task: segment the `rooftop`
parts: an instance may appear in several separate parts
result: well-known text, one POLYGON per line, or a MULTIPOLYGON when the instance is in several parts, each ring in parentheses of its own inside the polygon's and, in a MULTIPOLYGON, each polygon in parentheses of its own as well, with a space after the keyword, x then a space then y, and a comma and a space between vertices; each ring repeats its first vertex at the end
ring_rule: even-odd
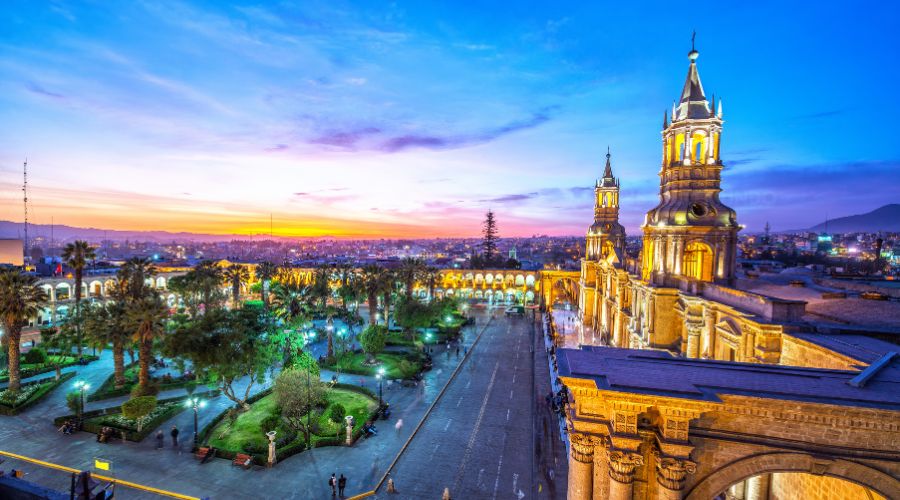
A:
POLYGON ((615 391, 703 401, 720 402, 723 395, 745 396, 843 406, 875 408, 900 411, 900 361, 896 357, 873 376, 864 387, 857 388, 848 384, 859 372, 680 358, 674 357, 666 351, 640 350, 593 346, 586 346, 579 349, 561 349, 557 351, 559 371, 561 377, 593 380, 599 390, 615 391))

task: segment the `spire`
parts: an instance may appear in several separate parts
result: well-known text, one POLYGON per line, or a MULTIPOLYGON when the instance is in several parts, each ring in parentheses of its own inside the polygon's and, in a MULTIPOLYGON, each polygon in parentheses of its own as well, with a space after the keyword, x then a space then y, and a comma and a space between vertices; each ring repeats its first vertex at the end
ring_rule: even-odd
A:
POLYGON ((681 94, 680 101, 675 111, 673 121, 691 118, 707 118, 711 115, 711 110, 708 105, 699 75, 696 63, 699 53, 694 46, 696 32, 693 33, 692 40, 692 48, 688 55, 690 62, 689 68, 685 83, 681 94))
POLYGON ((609 146, 608 147, 608 151, 606 157, 606 161, 604 173, 603 178, 606 179, 612 179, 613 175, 611 169, 611 162, 610 160, 611 156, 609 146))
POLYGON ((666 111, 664 111, 664 115, 663 130, 666 130, 668 127, 668 112, 666 111))

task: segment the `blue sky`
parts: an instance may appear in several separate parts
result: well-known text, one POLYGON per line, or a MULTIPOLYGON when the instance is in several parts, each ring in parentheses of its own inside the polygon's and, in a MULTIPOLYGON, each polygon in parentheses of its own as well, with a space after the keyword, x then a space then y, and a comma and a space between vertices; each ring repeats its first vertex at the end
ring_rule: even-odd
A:
POLYGON ((808 227, 826 218, 867 211, 900 200, 900 117, 897 9, 891 2, 820 2, 814 7, 761 2, 676 8, 671 2, 648 3, 636 8, 619 3, 475 2, 121 2, 6 1, 0 19, 0 177, 3 219, 22 220, 17 188, 23 158, 30 158, 33 221, 121 229, 155 229, 239 233, 267 232, 270 213, 278 234, 358 236, 464 236, 477 234, 484 210, 496 210, 503 235, 582 234, 591 222, 591 185, 601 171, 607 144, 612 148, 614 172, 622 178, 622 221, 632 234, 657 200, 661 117, 679 94, 687 70, 691 31, 697 29, 698 63, 705 90, 724 100, 723 197, 751 232, 770 221, 775 229, 808 227))

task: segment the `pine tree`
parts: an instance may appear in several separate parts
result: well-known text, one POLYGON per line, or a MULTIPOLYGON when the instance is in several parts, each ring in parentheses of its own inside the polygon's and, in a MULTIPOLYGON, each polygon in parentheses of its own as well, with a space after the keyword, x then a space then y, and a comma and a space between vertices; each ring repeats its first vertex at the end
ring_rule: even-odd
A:
POLYGON ((497 256, 497 250, 498 232, 493 211, 488 209, 483 226, 483 240, 481 245, 485 264, 487 266, 493 265, 497 256))

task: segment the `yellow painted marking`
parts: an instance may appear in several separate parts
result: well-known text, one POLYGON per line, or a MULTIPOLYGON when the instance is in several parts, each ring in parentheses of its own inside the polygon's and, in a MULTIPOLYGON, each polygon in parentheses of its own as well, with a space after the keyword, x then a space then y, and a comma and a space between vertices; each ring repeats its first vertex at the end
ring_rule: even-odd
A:
MULTIPOLYGON (((107 481, 120 485, 182 500, 200 500, 199 498, 168 491, 123 480, 92 473, 92 477, 102 481, 107 481)), ((58 470, 79 474, 80 470, 12 453, 0 450, 0 455, 58 470)))
POLYGON ((99 459, 95 459, 94 462, 94 466, 96 469, 108 471, 110 470, 110 462, 99 459))

